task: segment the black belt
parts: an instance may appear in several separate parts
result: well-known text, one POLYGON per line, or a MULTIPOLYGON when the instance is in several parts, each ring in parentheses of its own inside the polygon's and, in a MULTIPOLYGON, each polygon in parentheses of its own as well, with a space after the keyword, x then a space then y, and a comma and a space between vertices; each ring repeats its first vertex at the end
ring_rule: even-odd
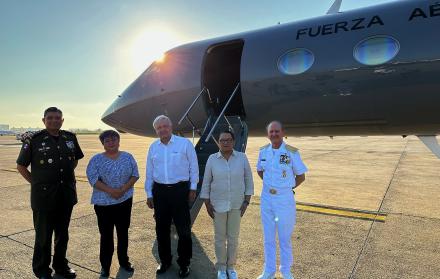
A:
POLYGON ((167 184, 159 183, 154 181, 154 185, 153 186, 163 187, 172 188, 177 186, 188 185, 189 181, 182 181, 177 183, 171 184, 167 184))

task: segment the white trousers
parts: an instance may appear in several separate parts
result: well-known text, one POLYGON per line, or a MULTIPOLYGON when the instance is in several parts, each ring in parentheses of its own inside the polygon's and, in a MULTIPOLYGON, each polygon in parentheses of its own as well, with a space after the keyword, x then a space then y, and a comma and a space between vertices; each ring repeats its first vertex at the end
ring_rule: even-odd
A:
POLYGON ((263 188, 261 199, 261 214, 264 236, 265 272, 272 273, 276 272, 276 254, 277 250, 276 243, 276 235, 278 232, 278 237, 280 249, 280 273, 290 273, 291 266, 293 265, 293 256, 291 238, 296 221, 296 205, 293 193, 291 189, 277 189, 277 194, 270 194, 268 189, 263 188))
POLYGON ((237 255, 239 243, 239 236, 241 217, 241 210, 237 209, 231 209, 230 211, 222 213, 215 212, 214 224, 215 236, 215 242, 216 266, 217 270, 225 271, 228 269, 234 269, 237 259, 237 255))

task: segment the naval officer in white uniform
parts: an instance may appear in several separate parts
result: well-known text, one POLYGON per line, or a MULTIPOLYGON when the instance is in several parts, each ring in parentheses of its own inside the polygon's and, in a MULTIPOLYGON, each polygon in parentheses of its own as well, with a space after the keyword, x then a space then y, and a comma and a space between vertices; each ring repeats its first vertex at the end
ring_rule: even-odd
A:
POLYGON ((296 206, 293 189, 299 186, 305 179, 305 173, 307 169, 301 159, 298 149, 283 143, 284 131, 282 124, 277 121, 273 121, 267 127, 268 137, 272 143, 261 147, 257 164, 257 170, 258 174, 263 180, 263 187, 261 197, 261 217, 263 226, 264 238, 264 254, 265 258, 264 271, 257 279, 271 279, 275 278, 276 268, 276 234, 278 233, 279 244, 280 248, 280 270, 281 274, 284 279, 293 279, 291 268, 293 261, 291 238, 294 228, 296 220, 296 206))

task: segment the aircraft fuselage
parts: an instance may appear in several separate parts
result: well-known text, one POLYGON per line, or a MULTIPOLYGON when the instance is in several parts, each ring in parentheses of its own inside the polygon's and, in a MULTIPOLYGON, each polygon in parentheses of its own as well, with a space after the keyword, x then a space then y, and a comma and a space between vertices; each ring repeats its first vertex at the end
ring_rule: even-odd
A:
POLYGON ((174 121, 176 132, 190 132, 193 128, 186 122, 177 126, 178 121, 203 87, 209 88, 210 95, 204 93, 189 114, 196 127, 203 128, 210 111, 218 111, 223 107, 236 84, 241 83, 237 94, 225 114, 239 115, 246 120, 250 135, 265 135, 264 127, 269 121, 276 119, 284 123, 288 135, 303 136, 374 135, 435 135, 440 133, 440 114, 438 108, 440 100, 440 5, 433 1, 400 1, 271 27, 259 30, 187 44, 168 51, 164 62, 151 65, 138 79, 134 81, 103 115, 103 121, 119 130, 140 135, 151 136, 155 134, 151 122, 159 114, 166 114, 174 121))

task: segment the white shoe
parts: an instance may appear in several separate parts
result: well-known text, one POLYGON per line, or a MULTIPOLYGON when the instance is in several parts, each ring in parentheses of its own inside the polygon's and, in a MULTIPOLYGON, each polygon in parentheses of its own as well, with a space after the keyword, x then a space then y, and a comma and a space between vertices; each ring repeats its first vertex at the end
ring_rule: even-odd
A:
POLYGON ((233 269, 228 269, 227 271, 228 279, 238 279, 238 277, 237 272, 233 269))
POLYGON ((217 279, 228 279, 226 271, 219 270, 217 273, 217 279))
POLYGON ((290 272, 288 273, 281 273, 283 279, 294 279, 294 277, 290 272))
POLYGON ((275 271, 274 273, 270 273, 264 272, 264 273, 257 277, 257 279, 275 279, 275 271))

